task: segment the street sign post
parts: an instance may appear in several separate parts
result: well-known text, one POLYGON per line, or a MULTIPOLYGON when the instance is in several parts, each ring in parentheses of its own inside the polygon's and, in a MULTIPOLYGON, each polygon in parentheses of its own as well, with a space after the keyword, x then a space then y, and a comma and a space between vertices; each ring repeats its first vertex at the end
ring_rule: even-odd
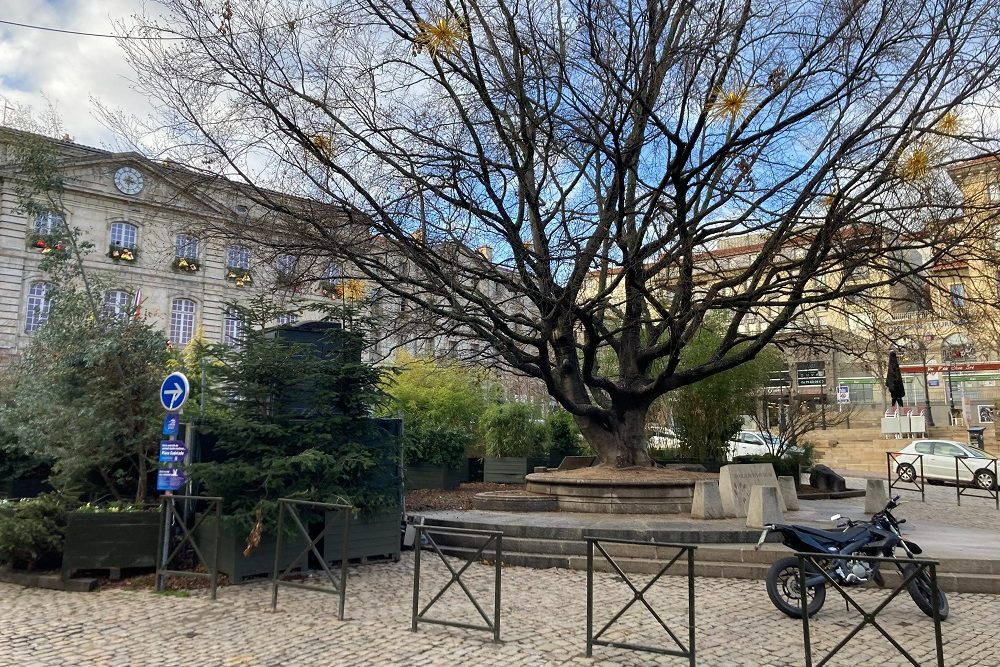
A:
POLYGON ((190 385, 186 376, 183 373, 177 372, 169 374, 163 382, 160 389, 160 399, 164 409, 170 412, 179 411, 190 394, 190 385))
POLYGON ((159 456, 159 462, 164 463, 179 463, 184 461, 187 454, 188 450, 183 441, 175 440, 162 440, 160 443, 159 456))
POLYGON ((162 435, 167 436, 176 436, 179 432, 179 413, 171 412, 165 416, 162 431, 162 435))
POLYGON ((166 468, 158 471, 157 478, 157 490, 168 492, 173 492, 181 489, 186 482, 186 476, 179 470, 171 468, 166 468))
POLYGON ((843 405, 850 404, 850 385, 839 385, 837 389, 837 400, 838 404, 843 405))

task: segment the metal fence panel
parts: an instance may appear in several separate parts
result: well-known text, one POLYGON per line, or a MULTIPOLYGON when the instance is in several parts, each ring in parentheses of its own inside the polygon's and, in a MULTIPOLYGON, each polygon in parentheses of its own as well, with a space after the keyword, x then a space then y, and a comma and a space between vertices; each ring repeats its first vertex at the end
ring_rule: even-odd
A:
POLYGON ((905 491, 913 491, 921 493, 921 502, 925 501, 925 491, 926 481, 924 475, 923 454, 903 454, 899 452, 886 452, 887 458, 887 474, 890 498, 894 490, 905 491), (919 467, 919 473, 914 475, 914 480, 904 480, 901 474, 904 465, 912 467, 915 473, 919 467), (898 460, 901 456, 906 457, 903 461, 898 460), (893 468, 895 463, 895 471, 893 468))
POLYGON ((500 642, 501 563, 502 555, 502 531, 467 529, 421 525, 415 525, 416 533, 414 543, 414 581, 411 624, 411 631, 416 632, 418 628, 418 623, 428 623, 475 630, 483 630, 492 632, 494 642, 500 642), (494 563, 495 572, 494 589, 494 610, 492 620, 487 614, 461 578, 462 574, 480 557, 491 543, 495 544, 494 563), (485 625, 481 625, 436 618, 429 618, 425 615, 454 583, 458 584, 484 621, 485 625), (424 607, 420 610, 420 575, 422 544, 421 536, 426 536, 428 543, 434 550, 450 572, 451 576, 447 584, 435 594, 424 607), (433 538, 432 534, 445 535, 481 536, 488 538, 459 570, 455 569, 447 559, 433 538))
POLYGON ((1000 487, 998 473, 998 459, 989 459, 985 466, 980 464, 984 459, 964 457, 955 457, 955 477, 957 500, 959 507, 963 496, 993 499, 996 509, 1000 510, 1000 487), (993 485, 987 489, 977 485, 977 476, 983 471, 992 472, 993 485), (973 480, 971 486, 964 486, 960 478, 960 466, 964 466, 964 469, 971 473, 973 480), (968 461, 976 462, 975 468, 969 465, 968 461))
POLYGON ((163 495, 161 499, 162 506, 159 544, 163 546, 158 555, 156 573, 156 591, 163 591, 166 576, 175 576, 210 579, 211 600, 217 599, 219 541, 220 537, 222 498, 218 497, 175 495, 163 495), (204 557, 194 537, 201 523, 211 514, 215 515, 214 545, 213 556, 210 563, 204 557), (199 563, 206 567, 208 573, 169 569, 169 565, 181 552, 185 545, 190 545, 199 563), (198 503, 208 503, 206 510, 189 530, 183 515, 178 515, 176 504, 178 500, 185 501, 185 505, 194 510, 198 503), (180 527, 182 534, 180 542, 171 550, 170 545, 173 539, 173 528, 175 524, 180 527))
POLYGON ((905 590, 908 583, 927 570, 929 574, 932 596, 934 632, 937 667, 945 667, 941 628, 939 591, 936 575, 937 561, 922 559, 900 559, 885 557, 851 555, 849 559, 873 563, 894 563, 900 570, 902 581, 873 611, 868 612, 821 566, 821 561, 830 558, 829 554, 813 553, 795 553, 798 559, 800 596, 802 606, 803 640, 805 655, 805 667, 813 667, 813 661, 810 631, 810 617, 808 613, 809 596, 804 593, 807 589, 806 564, 811 565, 812 577, 821 572, 825 583, 829 583, 841 594, 849 608, 854 607, 862 616, 862 621, 855 627, 823 658, 814 667, 823 667, 864 628, 870 625, 886 638, 896 651, 916 667, 922 667, 905 648, 875 619, 901 591, 905 590), (908 573, 903 569, 903 565, 914 565, 908 573))
POLYGON ((281 498, 279 502, 279 513, 274 564, 271 582, 272 593, 271 610, 276 612, 278 597, 278 590, 280 586, 338 595, 338 620, 344 620, 346 596, 350 521, 349 514, 355 508, 351 505, 281 498), (306 507, 339 512, 344 515, 342 538, 342 556, 338 581, 316 546, 326 535, 333 523, 325 524, 323 529, 315 538, 311 538, 309 532, 299 517, 296 507, 306 507), (291 572, 310 552, 315 555, 322 568, 330 586, 306 584, 285 579, 291 572), (286 514, 291 517, 297 531, 308 543, 284 571, 279 573, 279 565, 282 549, 286 514))
POLYGON ((584 536, 588 545, 587 560, 587 636, 586 657, 592 657, 593 647, 599 646, 649 652, 687 658, 691 667, 696 665, 695 634, 696 625, 694 557, 697 547, 692 545, 612 539, 584 536), (687 647, 662 619, 646 598, 646 594, 667 570, 685 554, 687 558, 688 628, 688 644, 687 647), (596 634, 593 630, 594 620, 593 606, 594 598, 593 586, 594 556, 595 549, 599 551, 626 585, 631 589, 632 599, 607 622, 596 634), (606 543, 674 548, 678 551, 641 590, 632 581, 601 544, 606 543), (608 641, 600 639, 638 600, 669 636, 677 648, 669 648, 633 643, 608 641))

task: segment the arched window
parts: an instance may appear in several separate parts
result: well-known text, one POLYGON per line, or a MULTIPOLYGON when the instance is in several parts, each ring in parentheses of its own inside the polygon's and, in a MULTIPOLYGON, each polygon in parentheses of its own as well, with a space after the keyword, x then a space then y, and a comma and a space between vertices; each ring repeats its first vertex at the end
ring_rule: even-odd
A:
POLYGON ((104 306, 104 312, 109 317, 122 318, 127 315, 129 308, 130 294, 122 290, 110 290, 105 293, 104 306))
POLYGON ((245 246, 233 244, 229 246, 227 250, 227 268, 249 270, 250 260, 250 250, 245 246))
POLYGON ((223 338, 223 344, 228 347, 239 347, 242 343, 244 324, 243 316, 238 310, 227 308, 224 315, 223 338))
POLYGON ((171 310, 170 331, 170 341, 177 346, 181 346, 186 344, 193 338, 196 307, 194 301, 182 298, 172 300, 171 310))
POLYGON ((48 283, 42 282, 34 282, 29 288, 27 297, 25 331, 28 333, 33 333, 40 329, 47 321, 51 305, 51 300, 49 295, 51 287, 48 283))
POLYGON ((175 239, 175 258, 180 259, 196 260, 198 257, 198 238, 190 234, 178 234, 175 239))
POLYGON ((50 211, 36 214, 34 221, 33 229, 36 234, 44 236, 49 235, 58 230, 63 220, 63 216, 58 213, 50 211))
POLYGON ((135 250, 137 241, 137 227, 131 223, 123 222, 116 222, 111 225, 111 231, 110 242, 112 246, 118 247, 124 249, 135 250))
POLYGON ((290 277, 294 275, 297 264, 297 257, 290 254, 282 254, 277 257, 275 261, 275 267, 279 276, 290 277))

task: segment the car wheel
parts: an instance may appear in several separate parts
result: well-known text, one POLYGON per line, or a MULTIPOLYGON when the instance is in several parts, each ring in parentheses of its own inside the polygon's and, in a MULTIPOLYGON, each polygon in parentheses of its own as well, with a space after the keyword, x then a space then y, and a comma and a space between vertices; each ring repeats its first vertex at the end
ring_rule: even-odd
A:
POLYGON ((902 463, 897 468, 897 478, 904 482, 910 483, 916 480, 915 468, 910 463, 902 463))
POLYGON ((976 486, 982 489, 991 491, 995 489, 997 481, 993 472, 985 469, 978 470, 975 475, 975 482, 976 486))

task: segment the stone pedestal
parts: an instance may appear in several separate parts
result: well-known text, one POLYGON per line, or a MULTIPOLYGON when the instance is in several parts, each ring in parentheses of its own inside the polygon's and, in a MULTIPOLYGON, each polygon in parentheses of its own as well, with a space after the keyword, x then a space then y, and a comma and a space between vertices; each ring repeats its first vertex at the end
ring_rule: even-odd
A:
POLYGON ((781 509, 782 501, 777 486, 767 486, 755 485, 752 489, 747 510, 747 516, 746 525, 751 528, 763 528, 766 524, 779 523, 783 522, 783 514, 781 509))
POLYGON ((886 481, 881 479, 870 479, 866 482, 865 505, 864 512, 869 515, 883 510, 888 501, 888 496, 886 488, 886 481))
POLYGON ((783 501, 785 511, 798 511, 800 507, 793 476, 778 476, 779 490, 783 501))
POLYGON ((695 483, 691 514, 692 518, 699 519, 720 519, 725 518, 720 494, 718 481, 710 480, 700 480, 695 483))
POLYGON ((777 489, 778 481, 772 465, 768 463, 756 464, 731 464, 723 467, 720 472, 719 486, 722 504, 727 517, 747 517, 747 507, 751 494, 752 488, 757 485, 764 485, 771 486, 777 489))

